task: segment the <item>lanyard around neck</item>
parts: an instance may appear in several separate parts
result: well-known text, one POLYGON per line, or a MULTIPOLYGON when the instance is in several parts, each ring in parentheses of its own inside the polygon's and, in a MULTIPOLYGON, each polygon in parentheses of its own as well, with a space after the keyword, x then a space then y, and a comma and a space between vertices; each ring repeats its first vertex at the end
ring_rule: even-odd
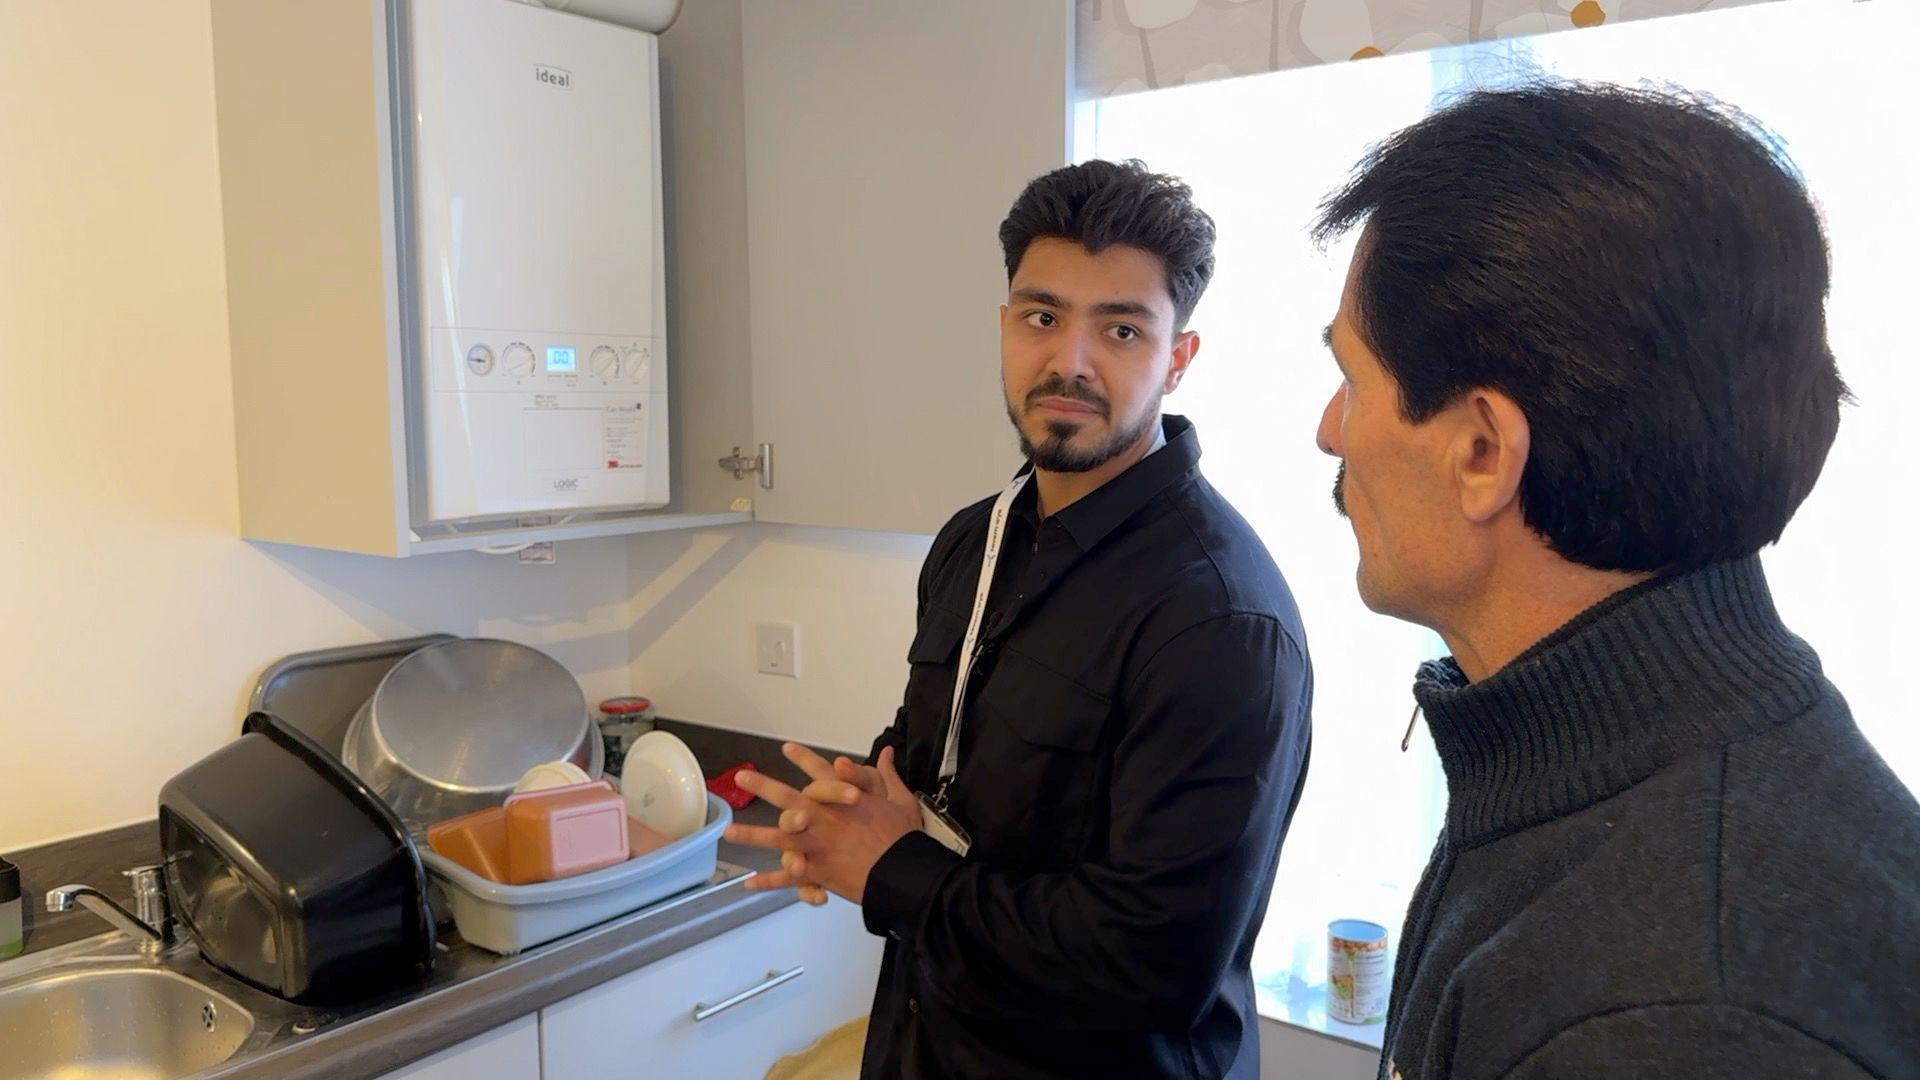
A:
POLYGON ((958 771, 963 707, 969 678, 976 656, 980 629, 1012 504, 1030 478, 1031 473, 1023 473, 1001 492, 993 505, 974 602, 965 637, 955 684, 945 745, 939 774, 940 783, 935 802, 944 807, 947 788, 958 771))

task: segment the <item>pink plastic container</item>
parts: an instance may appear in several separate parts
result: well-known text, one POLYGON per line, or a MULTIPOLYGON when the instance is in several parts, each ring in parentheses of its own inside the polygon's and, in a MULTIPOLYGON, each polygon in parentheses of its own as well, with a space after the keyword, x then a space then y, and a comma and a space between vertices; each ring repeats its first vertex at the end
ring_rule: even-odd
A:
POLYGON ((506 799, 507 883, 519 885, 550 881, 619 863, 631 857, 626 802, 607 780, 583 784, 515 794, 506 799))

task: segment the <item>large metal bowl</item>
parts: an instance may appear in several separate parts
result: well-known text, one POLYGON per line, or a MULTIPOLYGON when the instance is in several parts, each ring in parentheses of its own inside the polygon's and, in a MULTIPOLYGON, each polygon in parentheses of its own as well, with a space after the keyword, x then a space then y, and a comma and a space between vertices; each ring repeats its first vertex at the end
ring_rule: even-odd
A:
POLYGON ((603 749, 578 684, 561 664, 537 650, 517 643, 490 639, 457 639, 423 647, 392 667, 346 729, 342 758, 347 767, 366 781, 414 832, 442 820, 501 804, 526 769, 543 762, 570 760, 596 779, 601 775, 603 749))

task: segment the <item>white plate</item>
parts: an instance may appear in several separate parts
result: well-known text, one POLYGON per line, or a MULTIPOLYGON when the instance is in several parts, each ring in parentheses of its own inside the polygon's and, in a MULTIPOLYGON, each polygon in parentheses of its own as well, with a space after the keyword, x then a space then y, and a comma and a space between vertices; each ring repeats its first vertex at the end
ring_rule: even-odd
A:
POLYGON ((706 787, 697 759, 683 742, 668 732, 655 730, 639 736, 628 752, 621 777, 621 787, 631 818, 675 840, 695 832, 705 823, 706 787))

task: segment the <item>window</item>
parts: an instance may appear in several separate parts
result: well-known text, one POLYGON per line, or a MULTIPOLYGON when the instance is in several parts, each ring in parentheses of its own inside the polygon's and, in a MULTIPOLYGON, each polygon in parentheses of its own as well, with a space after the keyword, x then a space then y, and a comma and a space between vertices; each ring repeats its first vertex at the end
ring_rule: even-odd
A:
POLYGON ((1739 105, 1777 133, 1805 176, 1828 227, 1835 276, 1828 311, 1831 343, 1859 404, 1848 409, 1821 482, 1766 563, 1784 618, 1818 649, 1865 732, 1910 786, 1920 785, 1920 733, 1909 723, 1902 629, 1920 602, 1920 564, 1907 549, 1916 521, 1908 470, 1920 456, 1911 403, 1920 393, 1920 366, 1906 332, 1911 253, 1920 249, 1920 218, 1909 197, 1920 154, 1890 119, 1914 93, 1901 50, 1920 34, 1920 11, 1908 3, 1791 1, 1242 78, 1105 99, 1083 110, 1083 156, 1134 158, 1185 178, 1219 226, 1217 277, 1192 320, 1203 349, 1169 410, 1194 417, 1205 449, 1204 471, 1262 533, 1305 613, 1316 674, 1315 745, 1309 782, 1286 843, 1254 966, 1263 1012, 1378 1045, 1380 1030, 1324 1024, 1325 925, 1334 918, 1367 918, 1387 925, 1396 944, 1407 901, 1443 819, 1446 786, 1423 726, 1402 753, 1414 667, 1445 650, 1435 634, 1367 612, 1354 593, 1355 542, 1330 505, 1334 463, 1314 447, 1314 428, 1337 377, 1319 339, 1335 308, 1352 241, 1321 254, 1305 235, 1315 209, 1372 142, 1415 120, 1461 86, 1496 86, 1537 71, 1578 79, 1679 85, 1739 105))

